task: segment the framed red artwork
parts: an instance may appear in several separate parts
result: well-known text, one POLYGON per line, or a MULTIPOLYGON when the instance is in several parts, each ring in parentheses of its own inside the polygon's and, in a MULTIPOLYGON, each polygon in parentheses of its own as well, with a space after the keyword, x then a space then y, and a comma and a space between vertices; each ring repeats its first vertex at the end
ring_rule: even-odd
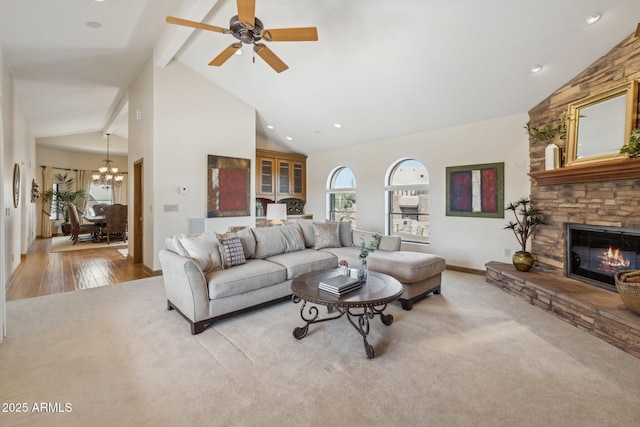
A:
POLYGON ((454 216, 504 218, 504 163, 486 164, 446 167, 446 216, 454 216))
POLYGON ((250 159, 236 158, 212 155, 208 155, 208 169, 207 218, 219 217, 250 216, 250 189, 251 163, 250 159))

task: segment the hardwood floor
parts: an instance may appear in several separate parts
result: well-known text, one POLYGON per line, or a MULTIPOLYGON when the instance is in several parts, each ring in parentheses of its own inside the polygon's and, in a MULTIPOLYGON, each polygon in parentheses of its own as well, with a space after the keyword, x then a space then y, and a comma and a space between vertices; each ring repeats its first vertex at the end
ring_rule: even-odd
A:
POLYGON ((114 248, 85 249, 80 250, 50 253, 51 239, 37 239, 8 283, 6 297, 6 301, 42 296, 134 280, 152 276, 149 272, 145 270, 142 263, 136 264, 131 263, 114 248))

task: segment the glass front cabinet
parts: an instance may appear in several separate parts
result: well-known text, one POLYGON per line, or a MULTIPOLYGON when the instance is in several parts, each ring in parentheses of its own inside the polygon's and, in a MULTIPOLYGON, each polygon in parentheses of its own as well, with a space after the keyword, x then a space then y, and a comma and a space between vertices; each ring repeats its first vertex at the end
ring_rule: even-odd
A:
POLYGON ((257 166, 256 177, 256 197, 268 199, 276 202, 286 198, 297 198, 306 201, 306 155, 258 149, 256 151, 256 162, 257 166))

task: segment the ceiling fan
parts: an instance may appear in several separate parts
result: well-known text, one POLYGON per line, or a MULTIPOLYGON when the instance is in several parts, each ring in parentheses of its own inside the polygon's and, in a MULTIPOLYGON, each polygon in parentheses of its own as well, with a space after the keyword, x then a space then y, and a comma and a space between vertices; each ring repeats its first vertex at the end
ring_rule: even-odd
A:
POLYGON ((233 16, 230 21, 229 29, 169 16, 165 17, 168 23, 232 35, 241 42, 232 43, 209 63, 210 66, 222 66, 243 44, 253 44, 253 51, 278 73, 287 70, 288 66, 264 44, 258 42, 264 40, 269 42, 288 41, 318 41, 317 27, 284 28, 280 29, 265 29, 262 21, 255 17, 255 0, 237 0, 238 15, 233 16))

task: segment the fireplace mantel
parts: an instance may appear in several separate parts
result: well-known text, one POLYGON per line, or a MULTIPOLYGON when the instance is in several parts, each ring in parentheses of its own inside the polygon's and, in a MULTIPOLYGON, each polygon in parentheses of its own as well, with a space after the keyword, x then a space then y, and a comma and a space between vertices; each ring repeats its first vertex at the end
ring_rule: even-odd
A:
POLYGON ((579 165, 528 173, 536 181, 538 185, 549 185, 588 182, 630 179, 636 179, 640 178, 640 158, 632 159, 620 159, 590 163, 590 164, 579 165))

